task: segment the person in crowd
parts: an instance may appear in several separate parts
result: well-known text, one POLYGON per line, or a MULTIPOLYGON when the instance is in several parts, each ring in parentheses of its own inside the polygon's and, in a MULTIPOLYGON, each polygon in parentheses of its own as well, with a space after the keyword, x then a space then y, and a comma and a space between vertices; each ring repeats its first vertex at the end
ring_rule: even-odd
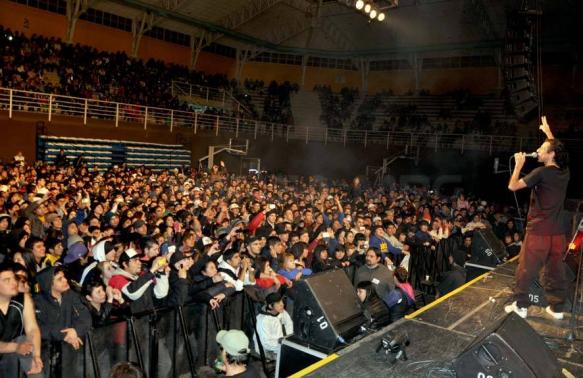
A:
POLYGON ((113 366, 110 374, 110 378, 146 378, 147 374, 136 364, 131 362, 119 362, 113 366))
POLYGON ((250 363, 250 357, 249 340, 243 331, 237 330, 222 330, 217 333, 216 340, 220 348, 220 356, 217 367, 224 372, 225 376, 230 377, 251 378, 264 377, 263 372, 257 369, 254 365, 250 363))
POLYGON ((222 259, 219 264, 218 269, 225 282, 233 284, 237 292, 238 291, 242 291, 244 286, 254 284, 254 270, 252 266, 252 262, 248 257, 242 258, 240 253, 234 249, 230 249, 223 252, 222 259))
POLYGON ((49 361, 50 344, 56 342, 60 343, 62 350, 61 364, 69 369, 74 374, 81 374, 80 357, 79 352, 84 344, 84 338, 91 326, 91 317, 87 308, 82 302, 79 294, 71 290, 62 266, 47 267, 36 276, 41 292, 35 296, 36 314, 41 331, 43 343, 43 361, 49 361))
POLYGON ((290 316, 286 310, 282 296, 278 293, 272 293, 266 296, 265 304, 257 315, 256 324, 257 333, 254 339, 255 343, 255 349, 258 351, 257 335, 259 336, 259 341, 264 351, 266 358, 276 360, 279 353, 281 341, 284 337, 293 334, 293 322, 290 316))
POLYGON ((27 377, 33 377, 38 378, 43 377, 43 361, 41 357, 41 332, 35 316, 35 310, 34 303, 29 294, 19 292, 19 285, 11 262, 0 262, 0 371, 4 377, 18 377, 19 365, 27 377))
MULTIPOLYGON (((207 172, 188 170, 154 172, 144 167, 117 166, 99 172, 38 162, 35 166, 0 165, 0 215, 0 249, 8 259, 20 263, 19 280, 29 280, 29 285, 19 284, 19 291, 37 293, 42 291, 36 280, 37 271, 44 265, 66 270, 67 275, 80 284, 83 304, 96 319, 104 319, 108 306, 108 292, 119 291, 122 300, 111 298, 113 307, 129 308, 134 311, 150 310, 156 306, 174 306, 191 302, 205 303, 217 310, 231 294, 247 285, 256 289, 271 285, 263 294, 268 294, 279 282, 280 290, 290 288, 289 296, 293 296, 293 283, 310 275, 324 261, 327 268, 354 268, 354 272, 346 270, 356 283, 367 281, 380 299, 392 292, 394 281, 392 271, 408 260, 407 266, 412 277, 424 269, 414 257, 426 235, 417 238, 417 217, 422 220, 421 207, 428 209, 432 228, 435 222, 451 221, 454 227, 448 238, 455 239, 450 246, 460 245, 461 233, 481 206, 486 219, 491 206, 483 207, 479 198, 467 197, 468 209, 456 209, 458 195, 427 194, 427 190, 415 188, 377 188, 358 184, 356 191, 349 182, 303 179, 280 184, 268 176, 250 176, 220 175, 211 183, 207 172), (387 246, 388 254, 368 248, 379 237, 387 246), (391 254, 391 247, 403 252, 398 255, 391 254), (333 257, 321 259, 324 250, 333 257)), ((471 248, 471 235, 461 250, 462 259, 448 249, 444 255, 462 266, 471 248)), ((500 219, 513 219, 515 210, 506 208, 500 219)), ((435 243, 435 238, 427 231, 429 243, 435 243)))
POLYGON ((83 300, 91 315, 93 327, 103 326, 110 317, 114 308, 114 300, 118 307, 124 304, 124 300, 120 290, 108 286, 106 287, 102 280, 95 278, 84 284, 82 290, 83 300))
POLYGON ((377 294, 373 284, 369 281, 361 281, 356 286, 356 293, 362 307, 364 315, 367 320, 366 327, 374 330, 379 329, 391 322, 389 310, 385 304, 377 294))
POLYGON ((119 290, 123 295, 125 300, 130 301, 130 308, 132 312, 140 312, 153 309, 157 300, 162 302, 168 294, 169 286, 167 271, 169 269, 166 257, 160 256, 154 260, 150 269, 142 271, 142 265, 137 252, 133 249, 127 249, 121 255, 119 259, 119 267, 110 279, 108 284, 111 288, 119 290))
POLYGON ((408 281, 408 271, 402 267, 397 267, 394 272, 395 287, 383 300, 389 309, 390 317, 390 321, 394 322, 404 317, 415 304, 415 298, 414 289, 408 281))
POLYGON ((295 257, 292 253, 285 253, 282 258, 281 267, 277 273, 289 280, 293 282, 301 279, 302 277, 311 275, 313 274, 312 270, 308 268, 304 268, 295 257))
POLYGON ((366 253, 365 264, 356 270, 354 281, 356 285, 363 281, 371 282, 377 294, 381 298, 385 298, 394 288, 394 277, 392 272, 386 266, 381 263, 382 254, 377 248, 369 248, 366 253))

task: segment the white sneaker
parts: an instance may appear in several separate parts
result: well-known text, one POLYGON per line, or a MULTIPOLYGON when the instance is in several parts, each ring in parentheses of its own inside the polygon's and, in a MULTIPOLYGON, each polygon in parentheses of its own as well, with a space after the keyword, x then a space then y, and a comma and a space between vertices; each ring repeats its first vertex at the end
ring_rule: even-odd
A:
POLYGON ((522 318, 524 319, 527 318, 527 308, 519 308, 517 305, 517 301, 505 306, 504 309, 506 313, 509 313, 514 312, 522 318))
POLYGON ((550 305, 546 307, 545 311, 555 319, 557 320, 561 320, 565 317, 564 316, 563 312, 555 312, 552 310, 550 305))

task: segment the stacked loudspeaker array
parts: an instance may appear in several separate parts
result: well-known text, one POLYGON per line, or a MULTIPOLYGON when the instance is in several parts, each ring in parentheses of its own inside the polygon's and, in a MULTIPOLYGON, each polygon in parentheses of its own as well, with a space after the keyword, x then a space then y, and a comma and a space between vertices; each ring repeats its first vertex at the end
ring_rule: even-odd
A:
POLYGON ((506 85, 508 92, 509 100, 517 116, 521 118, 525 118, 539 107, 535 82, 534 70, 535 66, 535 54, 534 41, 535 41, 533 16, 527 11, 520 11, 516 10, 509 13, 507 21, 507 27, 504 51, 504 73, 506 85))

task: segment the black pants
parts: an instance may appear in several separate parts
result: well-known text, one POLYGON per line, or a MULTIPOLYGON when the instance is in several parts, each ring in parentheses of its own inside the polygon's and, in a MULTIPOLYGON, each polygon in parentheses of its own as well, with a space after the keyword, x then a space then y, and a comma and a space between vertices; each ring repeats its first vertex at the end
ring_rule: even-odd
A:
MULTIPOLYGON (((0 376, 5 377, 20 377, 19 373, 25 373, 30 370, 32 362, 32 354, 24 356, 16 353, 8 353, 0 355, 0 376)), ((37 374, 31 375, 26 375, 27 377, 32 378, 43 378, 44 376, 42 372, 37 374)), ((25 336, 20 336, 15 339, 11 342, 23 342, 27 340, 25 336)))
POLYGON ((554 311, 564 311, 563 306, 567 297, 568 283, 566 279, 565 269, 565 265, 562 260, 566 247, 566 238, 564 234, 558 235, 534 235, 527 232, 520 253, 519 260, 519 264, 516 271, 516 286, 515 290, 517 306, 525 308, 530 305, 528 297, 531 285, 539 278, 540 270, 544 265, 544 280, 545 296, 554 311))

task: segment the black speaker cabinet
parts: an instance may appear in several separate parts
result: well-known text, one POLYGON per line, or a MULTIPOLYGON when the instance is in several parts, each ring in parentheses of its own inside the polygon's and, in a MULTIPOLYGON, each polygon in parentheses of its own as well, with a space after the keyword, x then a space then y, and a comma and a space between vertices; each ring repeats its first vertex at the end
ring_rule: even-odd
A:
POLYGON ((505 317, 493 327, 487 330, 476 338, 452 363, 458 377, 527 378, 555 377, 560 375, 560 367, 556 358, 546 345, 544 341, 530 326, 526 321, 515 314, 511 313, 505 317))
POLYGON ((294 283, 294 298, 293 309, 294 335, 301 340, 309 344, 320 348, 325 351, 331 351, 346 343, 359 332, 361 326, 365 323, 366 319, 361 308, 354 288, 343 270, 338 269, 321 273, 294 283))
POLYGON ((507 256, 506 249, 502 241, 498 239, 491 229, 483 229, 481 230, 475 230, 473 234, 472 247, 472 256, 470 260, 472 263, 489 267, 494 267, 503 261, 507 256))

